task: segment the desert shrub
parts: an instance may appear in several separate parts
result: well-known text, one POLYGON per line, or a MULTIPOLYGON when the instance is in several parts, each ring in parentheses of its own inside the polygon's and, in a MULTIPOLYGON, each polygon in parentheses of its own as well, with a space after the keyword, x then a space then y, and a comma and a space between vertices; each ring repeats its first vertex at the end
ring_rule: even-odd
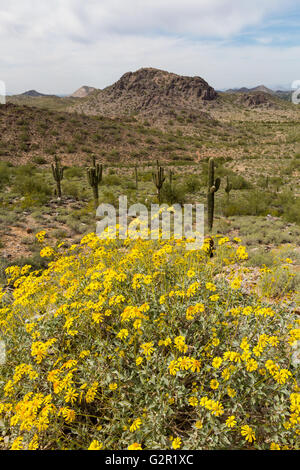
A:
POLYGON ((30 134, 29 136, 28 132, 25 132, 21 133, 20 137, 20 141, 22 142, 26 142, 25 143, 29 141, 30 139, 30 134))
POLYGON ((64 172, 64 174, 65 178, 69 179, 70 178, 79 178, 83 177, 84 171, 84 169, 80 167, 75 166, 71 166, 73 167, 66 168, 64 172))
POLYGON ((49 154, 50 155, 56 155, 57 151, 58 150, 56 144, 55 146, 54 144, 50 146, 45 149, 45 153, 49 154))
POLYGON ((74 218, 70 218, 72 217, 68 218, 67 224, 72 230, 74 235, 75 234, 82 234, 86 232, 87 230, 87 228, 85 224, 78 220, 74 220, 74 218))
POLYGON ((165 183, 162 190, 162 198, 163 202, 167 203, 170 205, 175 204, 175 203, 183 205, 186 201, 186 189, 185 185, 181 184, 176 184, 175 182, 172 186, 168 183, 165 183))
POLYGON ((120 152, 117 150, 115 149, 111 151, 107 156, 107 160, 112 163, 120 160, 120 152))
POLYGON ((52 192, 50 186, 42 179, 40 174, 24 175, 23 172, 17 174, 14 183, 14 190, 20 195, 24 197, 23 206, 27 208, 32 206, 45 204, 51 195, 52 192))
POLYGON ((183 158, 181 156, 176 154, 172 154, 171 156, 170 154, 170 158, 174 161, 179 161, 183 158))
MULTIPOLYGON (((232 182, 233 189, 240 190, 249 189, 253 188, 250 182, 246 180, 243 176, 236 173, 232 170, 223 166, 222 163, 222 159, 218 158, 216 161, 216 176, 221 178, 221 182, 223 179, 223 184, 227 176, 229 177, 231 184, 232 182)), ((202 180, 202 184, 206 186, 208 181, 208 164, 203 162, 202 167, 202 174, 203 172, 202 180)))
POLYGON ((145 172, 140 175, 139 176, 141 180, 145 182, 149 182, 152 181, 152 173, 150 172, 145 172))
POLYGON ((11 174, 11 170, 9 166, 5 163, 4 162, 0 162, 0 188, 1 188, 9 183, 11 174))
POLYGON ((78 200, 82 198, 82 192, 81 188, 79 184, 74 182, 74 181, 63 180, 62 183, 62 193, 67 196, 70 196, 78 200))
POLYGON ((292 199, 290 203, 288 198, 287 202, 285 204, 283 217, 289 222, 300 224, 300 199, 299 197, 297 198, 290 198, 292 199))
POLYGON ((101 192, 99 199, 99 203, 111 204, 115 206, 115 208, 118 203, 118 196, 113 192, 109 190, 105 189, 101 192))
POLYGON ((277 264, 271 269, 267 267, 262 268, 262 272, 263 274, 260 279, 258 286, 262 294, 263 295, 270 298, 280 298, 290 292, 300 287, 300 278, 299 274, 294 273, 290 271, 287 267, 281 264, 277 264))
POLYGON ((136 189, 136 184, 134 180, 128 179, 127 179, 123 177, 121 180, 121 184, 122 188, 129 190, 133 190, 136 189))
POLYGON ((28 164, 20 166, 19 166, 14 169, 14 172, 17 177, 21 180, 23 176, 28 176, 32 177, 36 172, 36 167, 32 164, 28 164))
POLYGON ((283 178, 279 177, 270 177, 270 185, 272 189, 278 191, 283 188, 284 188, 284 182, 283 178))
POLYGON ((230 177, 230 181, 232 184, 233 189, 238 190, 246 189, 250 189, 252 186, 250 182, 246 180, 243 176, 239 175, 231 175, 230 177))
POLYGON ((116 186, 121 185, 121 181, 122 181, 120 177, 114 174, 110 174, 112 175, 108 175, 103 178, 103 184, 109 186, 116 186))
POLYGON ((273 267, 275 263, 275 256, 273 252, 266 252, 265 249, 255 249, 255 251, 250 252, 249 255, 249 259, 247 263, 247 265, 252 266, 257 266, 261 267, 264 266, 269 267, 273 267))
POLYGON ((246 194, 248 195, 243 194, 239 195, 224 208, 224 212, 226 216, 243 215, 267 215, 270 211, 271 202, 270 197, 268 198, 266 194, 259 191, 252 191, 246 194))
MULTIPOLYGON (((88 448, 119 449, 135 448, 152 449, 263 449, 278 448, 299 450, 299 419, 300 409, 299 376, 294 347, 300 338, 299 323, 292 308, 287 305, 268 304, 244 292, 238 275, 233 270, 247 258, 245 248, 224 238, 215 239, 216 251, 214 258, 209 258, 206 244, 198 251, 186 250, 185 241, 101 240, 91 233, 70 249, 42 247, 41 256, 52 261, 46 270, 36 273, 29 266, 9 268, 6 272, 9 284, 15 286, 13 300, 2 290, 0 304, 0 331, 5 339, 7 362, 1 366, 0 391, 1 426, 6 439, 0 445, 6 449, 84 449, 88 448), (224 265, 232 272, 229 281, 221 275, 224 265)), ((43 233, 37 236, 43 244, 43 233)))
POLYGON ((195 193, 195 192, 200 190, 201 186, 201 179, 196 175, 189 175, 185 180, 184 185, 185 183, 185 188, 187 193, 195 193))
POLYGON ((76 152, 76 143, 67 143, 66 148, 66 152, 71 154, 76 152))
POLYGON ((47 160, 43 157, 37 156, 33 158, 33 163, 37 164, 38 165, 42 165, 47 164, 47 160))
POLYGON ((60 228, 59 228, 53 231, 53 237, 57 239, 58 240, 62 240, 66 238, 67 238, 68 234, 66 231, 60 228))
POLYGON ((300 224, 300 214, 299 210, 300 204, 300 198, 295 197, 292 191, 286 190, 279 193, 273 193, 269 191, 264 191, 256 189, 258 190, 251 190, 246 193, 237 193, 235 199, 231 199, 230 203, 226 207, 222 207, 226 216, 241 215, 256 215, 254 216, 264 215, 264 216, 269 214, 277 217, 281 216, 288 221, 300 224))

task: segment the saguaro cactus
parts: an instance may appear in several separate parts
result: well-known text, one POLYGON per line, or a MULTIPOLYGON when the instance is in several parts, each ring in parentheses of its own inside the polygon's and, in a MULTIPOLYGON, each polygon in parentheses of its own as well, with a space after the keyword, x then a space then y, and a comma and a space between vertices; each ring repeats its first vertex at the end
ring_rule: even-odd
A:
POLYGON ((135 176, 136 190, 138 190, 138 170, 136 164, 134 170, 135 176))
POLYGON ((209 231, 211 231, 213 226, 214 212, 214 197, 220 186, 221 182, 220 178, 214 178, 214 160, 212 157, 209 161, 208 182, 208 193, 207 197, 208 215, 208 227, 209 231))
POLYGON ((227 203, 229 203, 229 196, 231 191, 233 187, 232 183, 230 183, 229 178, 227 175, 226 181, 227 181, 225 189, 225 191, 227 194, 227 203))
POLYGON ((170 170, 169 173, 169 181, 170 187, 172 190, 173 182, 173 176, 174 174, 172 170, 170 170))
POLYGON ((97 163, 96 165, 96 160, 94 156, 93 159, 93 167, 88 168, 87 171, 88 181, 93 191, 94 200, 95 204, 95 208, 97 208, 99 203, 99 184, 100 184, 102 180, 103 170, 103 165, 101 165, 97 163))
POLYGON ((61 167, 59 160, 57 156, 55 156, 55 162, 51 165, 52 169, 53 177, 56 182, 57 188, 57 194, 58 198, 61 198, 62 194, 61 187, 61 182, 63 179, 64 168, 61 167))
POLYGON ((269 176, 266 176, 265 185, 266 189, 269 189, 269 176))
POLYGON ((161 190, 165 181, 166 177, 164 175, 164 168, 157 165, 157 171, 155 172, 153 172, 153 181, 157 189, 158 195, 159 205, 161 202, 161 190))

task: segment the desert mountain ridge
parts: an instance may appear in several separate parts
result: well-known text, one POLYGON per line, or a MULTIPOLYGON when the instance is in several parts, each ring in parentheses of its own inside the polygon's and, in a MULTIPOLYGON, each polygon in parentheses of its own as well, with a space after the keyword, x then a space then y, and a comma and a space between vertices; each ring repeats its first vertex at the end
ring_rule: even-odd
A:
POLYGON ((21 95, 16 95, 8 98, 8 102, 29 105, 44 108, 94 116, 104 116, 110 118, 122 118, 135 117, 136 119, 147 120, 153 124, 164 124, 173 120, 187 120, 191 125, 207 120, 222 119, 224 112, 229 114, 242 112, 243 109, 256 108, 268 110, 275 109, 285 112, 287 108, 292 108, 289 94, 280 95, 261 84, 253 89, 244 88, 231 92, 218 92, 203 79, 199 76, 184 76, 151 67, 147 67, 125 73, 119 80, 103 89, 99 89, 85 85, 76 90, 72 95, 64 96, 44 95, 33 90, 21 95))
POLYGON ((258 85, 258 86, 251 88, 244 87, 240 88, 235 88, 226 90, 226 93, 242 93, 261 92, 271 94, 275 94, 275 91, 269 88, 264 85, 258 85))
POLYGON ((281 89, 277 88, 272 89, 264 85, 261 85, 251 88, 244 87, 240 88, 232 88, 221 92, 222 94, 222 92, 230 94, 245 94, 264 93, 281 99, 287 101, 291 101, 290 96, 291 98, 291 91, 285 89, 281 89))
POLYGON ((278 95, 263 85, 258 86, 250 90, 245 87, 244 93, 238 92, 226 93, 218 92, 203 79, 199 76, 189 77, 150 67, 146 67, 133 72, 127 72, 113 84, 101 90, 97 90, 86 97, 70 104, 69 111, 93 115, 103 115, 111 118, 129 116, 134 116, 154 122, 160 122, 176 118, 182 114, 190 116, 191 121, 206 119, 214 118, 214 111, 221 111, 225 108, 233 112, 237 109, 244 108, 254 108, 277 109, 284 108, 283 98, 287 101, 288 97, 278 95))
POLYGON ((57 95, 53 95, 45 94, 41 93, 35 90, 27 90, 29 91, 25 91, 25 92, 14 96, 19 96, 35 98, 42 97, 52 97, 57 95))

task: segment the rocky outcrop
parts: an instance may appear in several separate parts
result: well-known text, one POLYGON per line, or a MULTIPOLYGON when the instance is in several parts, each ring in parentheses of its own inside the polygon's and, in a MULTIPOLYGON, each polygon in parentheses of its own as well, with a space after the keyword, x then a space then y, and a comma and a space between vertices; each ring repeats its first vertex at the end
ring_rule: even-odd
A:
POLYGON ((172 113, 184 110, 195 112, 199 114, 205 110, 206 104, 215 100, 218 96, 216 92, 206 81, 199 77, 190 77, 182 76, 153 68, 142 68, 135 72, 129 72, 124 74, 117 82, 110 86, 89 97, 82 106, 78 105, 80 109, 91 114, 98 113, 113 117, 136 113, 147 117, 156 116, 171 115, 172 113))
POLYGON ((268 106, 268 107, 272 105, 269 95, 265 93, 261 93, 257 92, 259 93, 254 93, 241 95, 240 102, 248 107, 255 107, 265 105, 263 106, 268 106))
POLYGON ((124 75, 113 85, 104 90, 111 96, 115 98, 124 95, 128 93, 142 96, 146 94, 148 99, 161 98, 176 98, 182 100, 198 99, 207 100, 212 100, 216 98, 217 94, 213 88, 209 86, 206 81, 199 77, 190 77, 182 76, 152 68, 144 68, 134 72, 129 72, 124 75))

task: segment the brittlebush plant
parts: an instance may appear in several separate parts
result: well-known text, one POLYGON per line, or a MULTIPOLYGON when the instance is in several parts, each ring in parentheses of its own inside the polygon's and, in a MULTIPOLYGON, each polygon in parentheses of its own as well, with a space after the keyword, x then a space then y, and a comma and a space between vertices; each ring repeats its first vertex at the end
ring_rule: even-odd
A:
MULTIPOLYGON (((205 449, 299 449, 300 394, 298 364, 292 359, 300 337, 299 321, 289 306, 282 303, 271 307, 244 291, 241 279, 233 274, 247 258, 246 249, 236 240, 231 242, 226 238, 215 238, 216 251, 213 258, 209 258, 209 245, 205 243, 200 251, 187 251, 185 240, 101 240, 92 233, 68 249, 42 246, 41 256, 49 257, 48 269, 33 272, 29 266, 8 268, 8 282, 13 289, 12 295, 0 291, 0 330, 6 346, 6 363, 0 366, 0 447, 6 449, 205 449)), ((45 233, 36 236, 42 244, 45 233)))

